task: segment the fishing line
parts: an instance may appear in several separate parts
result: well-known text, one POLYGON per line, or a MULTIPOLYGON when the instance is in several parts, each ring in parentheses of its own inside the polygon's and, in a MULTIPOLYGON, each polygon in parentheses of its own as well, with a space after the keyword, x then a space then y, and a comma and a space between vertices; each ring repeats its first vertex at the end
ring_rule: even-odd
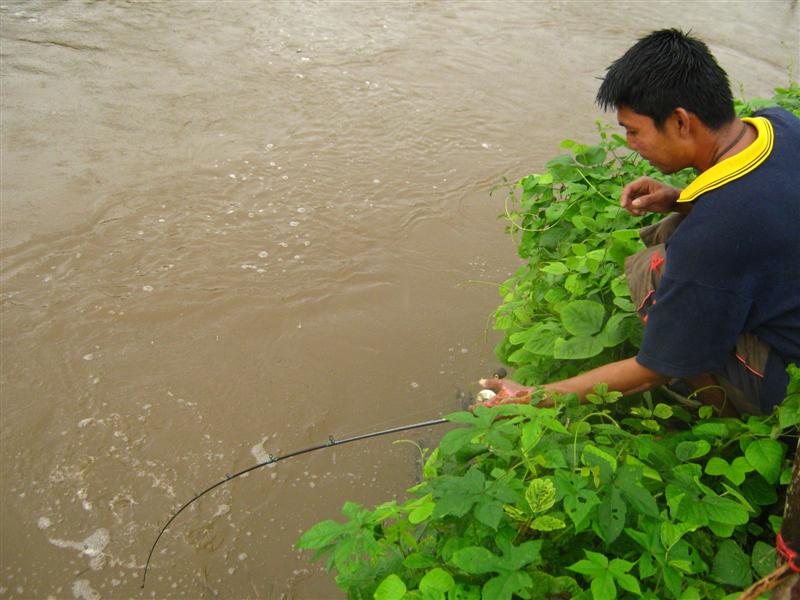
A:
POLYGON ((399 426, 370 433, 362 434, 340 439, 336 439, 332 436, 324 443, 299 450, 283 455, 275 455, 269 454, 267 460, 251 466, 235 473, 226 475, 225 478, 203 490, 180 507, 169 519, 161 529, 150 550, 144 569, 141 588, 145 587, 147 573, 152 556, 159 541, 170 524, 189 506, 203 496, 220 486, 247 473, 283 460, 322 449, 399 432, 443 424, 449 421, 445 418, 438 418, 408 425, 399 426))

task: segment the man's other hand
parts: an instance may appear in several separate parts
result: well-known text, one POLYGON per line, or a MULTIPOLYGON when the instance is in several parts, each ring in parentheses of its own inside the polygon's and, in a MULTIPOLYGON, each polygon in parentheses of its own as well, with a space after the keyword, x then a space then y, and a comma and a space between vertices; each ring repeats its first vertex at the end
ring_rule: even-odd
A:
POLYGON ((680 190, 648 177, 641 177, 624 187, 620 199, 620 205, 633 215, 640 216, 648 212, 665 213, 676 210, 675 204, 680 194, 680 190))

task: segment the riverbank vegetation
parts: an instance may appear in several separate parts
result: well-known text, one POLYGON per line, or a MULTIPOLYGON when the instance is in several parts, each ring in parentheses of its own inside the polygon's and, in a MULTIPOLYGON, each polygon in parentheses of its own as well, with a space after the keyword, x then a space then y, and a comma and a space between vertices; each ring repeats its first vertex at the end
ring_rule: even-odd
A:
MULTIPOLYGON (((775 568, 774 541, 782 520, 783 498, 800 427, 800 369, 792 368, 787 398, 772 415, 738 419, 719 418, 711 407, 691 408, 650 393, 623 399, 599 385, 584 406, 568 396, 551 408, 510 404, 449 415, 449 419, 460 426, 448 432, 433 451, 421 450, 424 465, 421 483, 411 488, 406 502, 387 502, 371 510, 348 501, 343 508, 344 522, 325 520, 307 531, 298 543, 336 572, 336 583, 350 598, 401 599, 619 598, 727 598, 775 568)), ((633 218, 617 205, 622 186, 643 174, 661 178, 647 163, 625 149, 623 138, 600 126, 598 143, 588 145, 568 140, 561 144, 569 153, 547 162, 545 173, 526 176, 510 188, 503 215, 525 264, 500 288, 502 303, 495 313, 495 326, 505 334, 495 353, 522 383, 532 384, 564 377, 635 353, 642 333, 622 273, 624 258, 641 248, 637 230, 659 216, 633 218)), ((800 115, 800 87, 779 88, 774 99, 737 105, 743 115, 762 105, 778 103, 800 115)), ((675 186, 685 186, 692 174, 680 173, 666 179, 675 186)))

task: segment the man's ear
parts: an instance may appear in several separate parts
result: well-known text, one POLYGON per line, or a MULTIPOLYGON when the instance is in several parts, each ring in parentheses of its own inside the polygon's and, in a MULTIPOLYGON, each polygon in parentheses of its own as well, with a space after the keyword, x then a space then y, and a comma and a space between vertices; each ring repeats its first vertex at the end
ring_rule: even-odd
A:
POLYGON ((693 115, 685 109, 681 107, 675 108, 670 116, 676 131, 680 137, 688 137, 694 124, 693 119, 693 115))

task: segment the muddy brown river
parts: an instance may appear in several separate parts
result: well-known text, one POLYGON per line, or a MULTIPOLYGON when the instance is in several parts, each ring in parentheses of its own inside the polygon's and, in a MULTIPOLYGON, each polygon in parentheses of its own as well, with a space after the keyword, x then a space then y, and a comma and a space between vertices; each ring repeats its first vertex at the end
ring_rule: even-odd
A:
POLYGON ((0 598, 259 598, 340 599, 331 578, 293 547, 301 532, 323 518, 335 518, 345 499, 371 505, 403 495, 417 475, 417 450, 401 438, 433 445, 443 431, 423 430, 337 447, 279 463, 225 485, 184 512, 161 539, 144 590, 139 587, 149 546, 172 511, 203 488, 252 463, 326 440, 437 417, 460 407, 456 396, 496 366, 489 317, 500 300, 495 287, 516 267, 515 249, 498 219, 504 194, 491 188, 540 168, 566 137, 592 142, 595 119, 615 120, 592 104, 599 76, 639 36, 664 25, 691 28, 711 45, 740 94, 762 97, 788 81, 787 66, 798 66, 798 5, 796 1, 659 3, 647 2, 314 2, 310 1, 0 2, 1 105, 0 290, 1 307, 0 598))

